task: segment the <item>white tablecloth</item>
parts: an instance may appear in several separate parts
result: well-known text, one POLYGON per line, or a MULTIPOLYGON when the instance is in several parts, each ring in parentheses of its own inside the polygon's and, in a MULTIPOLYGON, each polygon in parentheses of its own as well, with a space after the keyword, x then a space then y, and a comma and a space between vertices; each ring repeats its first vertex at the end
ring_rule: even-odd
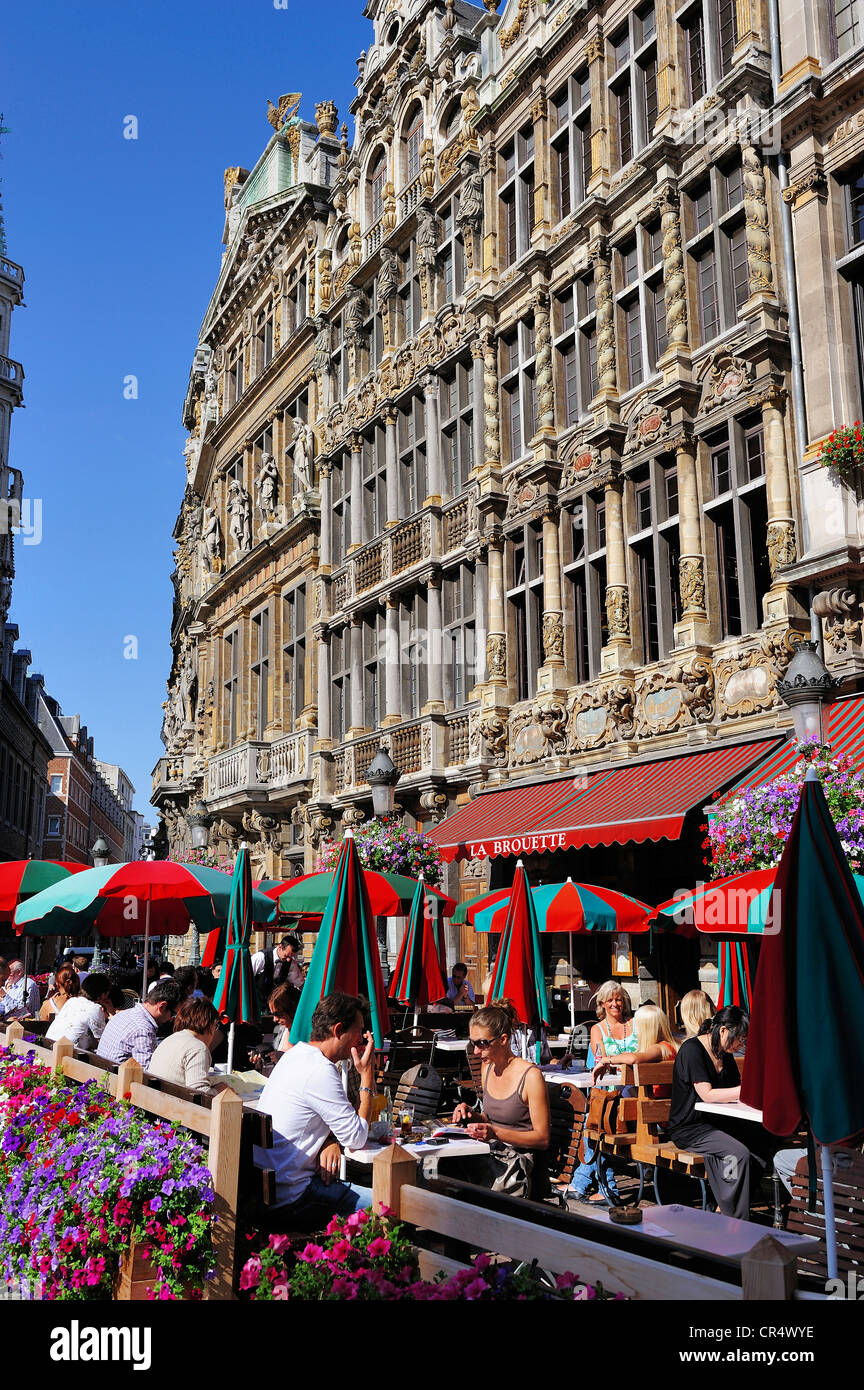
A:
POLYGON ((722 1103, 710 1102, 699 1102, 695 1103, 695 1109, 704 1112, 717 1114, 758 1123, 763 1123, 763 1112, 757 1109, 739 1102, 722 1103))

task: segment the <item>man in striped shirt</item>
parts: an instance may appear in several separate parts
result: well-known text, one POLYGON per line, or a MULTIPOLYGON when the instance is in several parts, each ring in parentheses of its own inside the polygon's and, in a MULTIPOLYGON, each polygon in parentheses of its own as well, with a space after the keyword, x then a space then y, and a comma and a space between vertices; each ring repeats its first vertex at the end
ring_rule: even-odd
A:
POLYGON ((157 1031, 160 1026, 171 1022, 181 1001, 181 990, 173 980, 165 979, 157 982, 150 990, 145 1001, 114 1015, 106 1026, 99 1043, 98 1055, 108 1061, 120 1064, 133 1056, 146 1071, 157 1043, 157 1031))

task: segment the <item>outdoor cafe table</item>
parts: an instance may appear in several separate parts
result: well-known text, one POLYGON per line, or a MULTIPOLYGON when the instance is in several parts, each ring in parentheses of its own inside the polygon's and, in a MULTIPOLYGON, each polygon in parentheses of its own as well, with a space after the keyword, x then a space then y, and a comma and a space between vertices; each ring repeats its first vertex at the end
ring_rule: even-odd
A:
MULTIPOLYGON (((593 1072, 589 1071, 578 1072, 572 1071, 566 1071, 556 1067, 542 1066, 540 1069, 547 1083, 556 1084, 573 1084, 579 1089, 591 1089, 594 1085, 593 1072)), ((621 1087, 626 1083, 620 1071, 610 1072, 601 1077, 600 1086, 621 1087)))
MULTIPOLYGON (((434 1044, 434 1048, 444 1051, 457 1051, 466 1052, 470 1038, 448 1038, 440 1039, 436 1037, 434 1044)), ((548 1045, 551 1051, 566 1051, 569 1045, 568 1041, 557 1039, 548 1039, 548 1045)))
POLYGON ((763 1120, 763 1111, 739 1102, 722 1103, 712 1102, 696 1102, 695 1109, 701 1111, 749 1121, 761 1124, 763 1120))
MULTIPOLYGON (((489 1143, 471 1139, 466 1136, 440 1145, 410 1143, 399 1144, 403 1149, 409 1153, 421 1164, 426 1160, 434 1160, 437 1169, 437 1160, 444 1158, 477 1157, 490 1153, 489 1143)), ((340 1179, 345 1182, 348 1161, 370 1167, 377 1156, 389 1146, 371 1140, 361 1150, 344 1150, 340 1165, 340 1179)))
MULTIPOLYGON (((627 1227, 628 1233, 645 1235, 672 1245, 727 1258, 738 1258, 747 1253, 768 1234, 791 1251, 801 1252, 819 1243, 816 1238, 767 1227, 757 1223, 724 1216, 718 1213, 672 1204, 667 1206, 645 1207, 641 1224, 627 1227)), ((612 1226, 608 1212, 598 1211, 594 1219, 612 1226)))

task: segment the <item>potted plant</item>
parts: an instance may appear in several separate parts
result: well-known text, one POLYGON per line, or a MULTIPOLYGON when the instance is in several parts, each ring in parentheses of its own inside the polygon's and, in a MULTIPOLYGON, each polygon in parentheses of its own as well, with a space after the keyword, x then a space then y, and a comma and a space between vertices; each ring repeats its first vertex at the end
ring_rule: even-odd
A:
POLYGON ((855 420, 852 425, 842 426, 836 430, 823 442, 820 457, 821 463, 847 482, 853 481, 858 471, 864 464, 864 437, 860 420, 855 420))

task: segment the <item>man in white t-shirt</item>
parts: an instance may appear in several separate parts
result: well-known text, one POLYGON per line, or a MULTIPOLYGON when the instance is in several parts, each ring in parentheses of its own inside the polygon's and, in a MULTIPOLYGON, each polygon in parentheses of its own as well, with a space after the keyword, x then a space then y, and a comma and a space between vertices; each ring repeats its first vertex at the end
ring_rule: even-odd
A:
POLYGON ((334 1179, 339 1167, 339 1148, 363 1148, 368 1136, 374 1090, 374 1042, 369 1033, 362 1054, 358 1051, 364 1041, 362 1003, 355 997, 335 992, 319 1002, 312 1016, 310 1043, 297 1043, 281 1057, 268 1080, 258 1102, 258 1109, 273 1118, 273 1145, 257 1155, 276 1170, 277 1220, 296 1228, 315 1230, 324 1226, 332 1215, 346 1216, 372 1204, 372 1189, 350 1186, 334 1179), (359 1111, 347 1099, 337 1064, 350 1058, 360 1075, 359 1111))
POLYGON ((108 1020, 104 1005, 110 1004, 110 981, 108 976, 100 972, 88 972, 79 995, 70 999, 55 1016, 46 1034, 46 1038, 51 1041, 68 1039, 76 1049, 92 1050, 102 1035, 108 1020))

